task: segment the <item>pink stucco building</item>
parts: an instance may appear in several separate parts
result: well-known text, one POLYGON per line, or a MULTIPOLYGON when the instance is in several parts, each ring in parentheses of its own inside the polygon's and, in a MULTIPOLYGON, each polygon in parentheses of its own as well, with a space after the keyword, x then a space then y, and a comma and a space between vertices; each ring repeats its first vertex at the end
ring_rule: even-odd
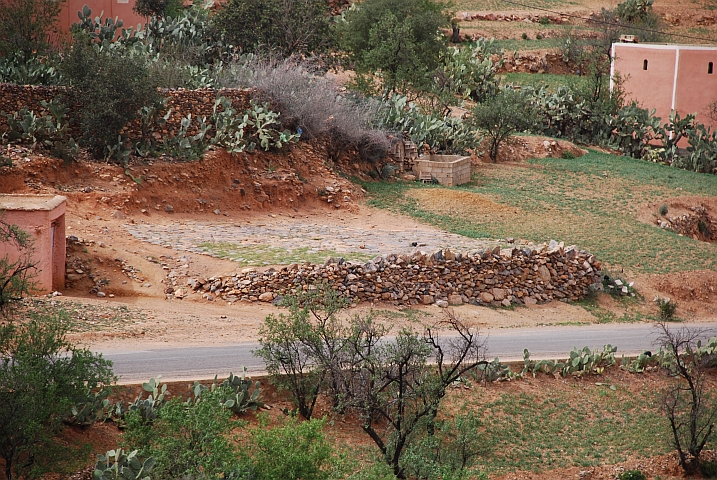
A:
POLYGON ((623 81, 628 101, 635 100, 645 108, 656 109, 656 114, 666 123, 672 110, 676 111, 683 119, 686 114, 696 113, 698 122, 711 126, 714 130, 717 124, 707 116, 708 106, 717 100, 717 47, 713 46, 627 43, 615 43, 612 47, 612 57, 611 74, 619 73, 623 81))
MULTIPOLYGON (((66 198, 62 196, 46 195, 32 195, 0 194, 0 213, 4 222, 17 226, 32 236, 34 243, 33 259, 37 262, 37 268, 35 280, 37 284, 37 293, 41 294, 64 289, 65 283, 65 258, 66 254, 65 223, 66 198)), ((0 259, 8 255, 11 262, 15 262, 18 258, 19 253, 12 244, 0 242, 0 259)))
POLYGON ((92 10, 92 19, 104 12, 102 19, 116 17, 124 22, 123 28, 136 28, 139 23, 143 24, 146 22, 145 18, 133 12, 133 7, 136 0, 67 0, 63 5, 58 22, 59 30, 64 33, 69 32, 71 24, 79 22, 78 12, 86 5, 92 10))

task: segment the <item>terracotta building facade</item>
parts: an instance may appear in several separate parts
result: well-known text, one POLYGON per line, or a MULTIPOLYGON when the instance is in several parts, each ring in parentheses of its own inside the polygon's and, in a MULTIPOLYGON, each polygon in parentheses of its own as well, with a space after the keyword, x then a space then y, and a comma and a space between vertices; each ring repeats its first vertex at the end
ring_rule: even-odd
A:
POLYGON ((708 116, 708 106, 717 100, 717 46, 620 43, 614 43, 612 49, 611 79, 617 72, 623 80, 628 101, 637 101, 643 108, 656 109, 655 115, 662 118, 663 123, 666 123, 672 110, 676 111, 682 117, 695 112, 697 121, 715 129, 717 123, 708 116))
POLYGON ((78 12, 80 12, 86 4, 92 11, 92 18, 98 17, 103 12, 103 19, 116 17, 124 22, 123 28, 127 28, 132 27, 134 30, 140 23, 144 25, 146 19, 132 11, 136 0, 67 0, 63 4, 61 12, 58 21, 58 25, 60 32, 69 32, 71 25, 79 22, 78 12))
MULTIPOLYGON (((62 196, 41 195, 0 194, 0 214, 4 222, 19 227, 31 236, 33 243, 32 261, 36 263, 35 281, 37 290, 33 293, 43 294, 64 289, 65 283, 65 257, 66 253, 65 224, 66 198, 62 196)), ((16 262, 20 254, 11 243, 0 242, 0 258, 7 256, 10 262, 16 262)))

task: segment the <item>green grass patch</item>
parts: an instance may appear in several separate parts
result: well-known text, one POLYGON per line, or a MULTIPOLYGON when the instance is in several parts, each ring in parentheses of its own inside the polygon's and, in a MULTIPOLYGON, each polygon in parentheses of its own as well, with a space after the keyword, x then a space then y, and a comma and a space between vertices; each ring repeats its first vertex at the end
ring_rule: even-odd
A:
POLYGON ((371 196, 370 205, 405 214, 447 231, 475 238, 497 238, 514 237, 539 243, 553 239, 576 245, 594 254, 609 266, 622 266, 631 274, 642 273, 656 274, 703 269, 715 269, 717 265, 717 245, 694 240, 636 220, 638 210, 646 204, 682 196, 714 196, 717 191, 717 176, 695 173, 634 159, 591 151, 578 159, 536 159, 529 162, 535 168, 513 168, 483 169, 477 182, 468 187, 454 188, 430 185, 382 182, 364 182, 363 186, 371 196), (464 193, 494 202, 496 207, 482 212, 477 210, 464 193), (443 208, 447 202, 452 208, 443 208))
POLYGON ((525 87, 529 86, 537 88, 545 86, 548 91, 555 92, 559 86, 567 86, 573 89, 582 89, 587 81, 585 77, 581 77, 574 75, 542 74, 537 74, 513 72, 500 75, 502 85, 512 84, 525 87))
POLYGON ((283 265, 295 263, 311 262, 315 264, 322 263, 329 257, 342 257, 346 260, 366 261, 372 258, 372 255, 359 253, 341 253, 331 250, 319 250, 303 247, 290 250, 279 247, 263 245, 242 246, 227 242, 211 243, 206 242, 199 245, 205 252, 215 257, 232 260, 244 266, 283 265))
POLYGON ((539 389, 537 395, 524 393, 504 393, 496 400, 486 403, 468 401, 460 411, 472 410, 482 413, 484 428, 476 440, 483 443, 481 450, 488 453, 481 457, 481 464, 490 475, 500 475, 519 470, 536 472, 576 466, 581 467, 615 464, 624 461, 630 456, 653 456, 670 452, 668 425, 660 409, 659 393, 645 391, 633 392, 619 386, 613 391, 608 384, 598 385, 586 380, 573 383, 566 389, 539 389))

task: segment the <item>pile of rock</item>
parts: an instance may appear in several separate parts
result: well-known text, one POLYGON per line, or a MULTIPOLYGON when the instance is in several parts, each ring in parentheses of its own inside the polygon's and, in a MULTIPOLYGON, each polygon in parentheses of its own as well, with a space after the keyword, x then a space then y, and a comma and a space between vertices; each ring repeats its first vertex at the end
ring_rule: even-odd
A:
POLYGON ((570 19, 568 16, 560 15, 546 15, 522 14, 506 14, 482 13, 460 12, 457 16, 458 19, 462 21, 470 21, 474 20, 483 21, 494 21, 517 22, 531 23, 558 24, 569 23, 570 19))
POLYGON ((702 205, 697 205, 689 208, 692 212, 670 217, 659 218, 655 221, 660 227, 694 239, 713 243, 717 243, 717 217, 711 216, 708 210, 702 205))
POLYGON ((271 268, 261 273, 254 268, 245 269, 233 275, 203 279, 191 279, 186 283, 208 300, 221 298, 228 302, 243 301, 270 301, 299 289, 306 290, 321 282, 326 282, 354 302, 384 302, 396 305, 436 304, 440 306, 457 305, 465 303, 499 306, 518 304, 530 305, 548 302, 552 300, 575 301, 585 296, 589 286, 600 281, 600 263, 589 253, 552 241, 548 246, 544 244, 537 249, 525 248, 494 249, 463 255, 444 249, 429 255, 419 251, 412 254, 391 254, 377 257, 366 263, 345 262, 341 259, 328 259, 324 265, 304 264, 293 264, 278 270, 271 268))

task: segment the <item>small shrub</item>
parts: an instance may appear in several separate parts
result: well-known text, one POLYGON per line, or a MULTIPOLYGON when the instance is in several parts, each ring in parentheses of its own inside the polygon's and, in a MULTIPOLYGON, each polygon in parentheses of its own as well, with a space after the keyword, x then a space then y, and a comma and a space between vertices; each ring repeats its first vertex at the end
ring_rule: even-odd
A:
POLYGON ((629 296, 632 297, 636 296, 636 291, 633 286, 634 282, 628 282, 621 278, 605 274, 602 282, 604 291, 615 297, 629 296))
POLYGON ((245 451, 249 452, 246 462, 251 473, 247 478, 262 480, 284 479, 288 480, 305 479, 314 479, 318 480, 331 478, 331 462, 333 451, 331 446, 323 432, 324 420, 314 419, 300 422, 295 419, 287 419, 282 426, 271 428, 262 420, 259 426, 251 432, 251 447, 245 451))
POLYGON ((670 322, 675 321, 675 314, 677 307, 677 303, 668 298, 656 298, 655 301, 658 307, 659 311, 660 321, 665 322, 670 322))
POLYGON ((646 475, 639 470, 628 470, 623 472, 618 476, 619 480, 646 480, 646 475))
POLYGON ((568 150, 564 150, 561 155, 561 158, 566 159, 574 159, 576 158, 572 151, 568 150))
POLYGON ((525 33, 522 33, 521 37, 523 40, 527 40, 528 38, 528 37, 527 33, 523 32, 525 33))
POLYGON ((705 461, 701 463, 700 467, 703 474, 706 478, 717 478, 717 462, 711 461, 705 461))
POLYGON ((145 59, 141 56, 117 53, 110 54, 96 46, 90 45, 86 36, 78 36, 70 53, 62 64, 63 72, 74 90, 76 102, 82 106, 79 112, 81 129, 83 134, 79 142, 88 148, 94 157, 99 159, 106 158, 110 152, 110 148, 118 144, 117 140, 126 124, 136 118, 141 107, 155 104, 159 98, 156 87, 150 78, 145 59))
POLYGON ((538 33, 537 35, 536 33, 536 40, 542 40, 544 38, 542 34, 538 33))
POLYGON ((668 212, 668 205, 666 204, 662 204, 659 209, 659 213, 661 216, 665 216, 668 212))
POLYGON ((550 24, 550 20, 549 17, 545 16, 544 16, 540 18, 539 23, 541 25, 545 26, 550 24))
POLYGON ((473 114, 473 120, 475 125, 486 134, 489 146, 489 155, 493 163, 497 161, 499 147, 507 141, 517 132, 528 130, 534 126, 537 113, 525 94, 520 91, 505 88, 496 95, 474 109, 473 114))
POLYGON ((337 162, 348 150, 357 149, 363 161, 373 162, 384 157, 389 147, 385 133, 371 126, 374 108, 360 97, 343 95, 337 88, 334 82, 323 76, 309 62, 290 59, 279 61, 267 61, 247 56, 228 67, 219 78, 219 84, 230 87, 248 87, 257 89, 281 114, 281 127, 302 132, 300 137, 307 139, 322 137, 327 139, 326 150, 330 161, 337 162))

